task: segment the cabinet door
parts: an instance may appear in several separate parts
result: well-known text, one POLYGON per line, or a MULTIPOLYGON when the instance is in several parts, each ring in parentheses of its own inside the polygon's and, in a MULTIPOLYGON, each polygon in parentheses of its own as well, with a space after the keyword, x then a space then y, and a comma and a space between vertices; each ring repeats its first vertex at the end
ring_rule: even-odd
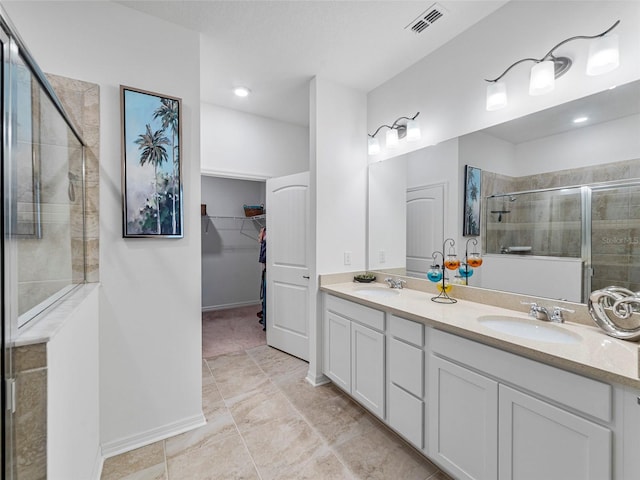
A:
POLYGON ((352 322, 351 327, 352 383, 351 394, 367 408, 384 420, 384 335, 369 328, 352 322))
POLYGON ((611 431, 590 421, 508 387, 500 385, 499 418, 500 452, 499 475, 501 480, 603 480, 610 479, 612 475, 611 440, 611 431))
POLYGON ((351 390, 351 322, 348 320, 330 311, 325 311, 324 337, 324 374, 332 380, 337 385, 349 393, 351 390))
POLYGON ((423 415, 424 405, 423 401, 415 397, 392 383, 390 383, 388 393, 388 424, 408 440, 420 450, 423 448, 423 415))
POLYGON ((475 480, 495 480, 498 476, 498 430, 498 384, 494 381, 436 356, 431 356, 429 363, 427 423, 428 439, 428 454, 439 462, 458 479, 475 480))
POLYGON ((423 363, 423 351, 420 349, 408 344, 394 338, 389 338, 389 350, 388 357, 390 381, 406 390, 418 398, 422 398, 423 394, 423 382, 424 376, 423 363))

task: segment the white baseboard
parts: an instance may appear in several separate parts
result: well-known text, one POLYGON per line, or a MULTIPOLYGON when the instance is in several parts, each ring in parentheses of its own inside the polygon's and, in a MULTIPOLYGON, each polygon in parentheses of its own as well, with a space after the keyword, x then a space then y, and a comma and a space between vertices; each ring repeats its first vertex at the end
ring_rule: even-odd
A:
POLYGON ((254 305, 258 306, 261 304, 261 300, 257 300, 225 304, 210 306, 206 306, 202 307, 202 312, 222 310, 240 307, 254 305))
POLYGON ((305 379, 310 384, 315 387, 326 384, 330 382, 330 379, 323 374, 317 375, 318 376, 315 375, 309 370, 305 379))
POLYGON ((206 425, 206 421, 203 412, 195 416, 181 420, 137 434, 117 440, 102 444, 102 457, 105 459, 144 446, 151 444, 157 441, 165 439, 185 432, 206 425))
POLYGON ((101 478, 103 467, 104 462, 104 458, 102 454, 101 455, 100 447, 96 452, 96 458, 95 458, 93 470, 91 478, 95 480, 100 480, 101 478))

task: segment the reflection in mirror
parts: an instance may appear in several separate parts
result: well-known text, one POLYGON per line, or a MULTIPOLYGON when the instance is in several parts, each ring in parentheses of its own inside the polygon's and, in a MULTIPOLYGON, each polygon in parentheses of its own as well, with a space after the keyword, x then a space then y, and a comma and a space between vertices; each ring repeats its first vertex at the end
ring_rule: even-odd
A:
POLYGON ((376 219, 379 210, 369 209, 369 270, 389 269, 424 278, 432 259, 424 258, 425 267, 414 261, 412 251, 418 245, 429 245, 417 256, 423 255, 443 238, 454 237, 460 255, 464 253, 465 237, 461 237, 464 167, 470 165, 482 169, 482 228, 479 240, 485 260, 482 267, 469 280, 469 285, 583 303, 591 290, 614 284, 640 291, 640 181, 640 155, 640 80, 540 112, 370 166, 370 205, 386 204, 385 218, 405 219, 405 232, 400 232, 399 220, 392 235, 387 235, 382 256, 378 240, 384 232, 385 220, 376 219), (437 186, 442 189, 443 207, 417 213, 410 203, 410 190, 437 186), (428 222, 444 227, 437 241, 432 240, 434 229, 421 221, 430 215, 428 222), (376 169, 386 172, 372 182, 376 169), (394 192, 393 203, 386 200, 390 191, 394 192), (376 261, 384 257, 395 260, 387 263, 376 261), (404 203, 399 190, 405 188, 404 203), (395 175, 390 174, 401 163, 395 175), (406 171, 404 179, 396 178, 406 171))

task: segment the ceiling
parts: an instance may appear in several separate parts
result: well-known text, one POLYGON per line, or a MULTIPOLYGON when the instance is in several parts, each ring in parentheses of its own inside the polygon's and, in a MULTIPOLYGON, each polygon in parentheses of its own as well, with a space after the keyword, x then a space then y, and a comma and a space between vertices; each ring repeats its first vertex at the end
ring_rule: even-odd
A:
POLYGON ((227 0, 190 1, 180 0, 155 0, 145 1, 119 0, 120 4, 174 23, 201 33, 201 101, 301 125, 309 124, 309 81, 316 76, 367 92, 382 84, 441 46, 507 2, 509 0, 442 0, 436 4, 445 14, 418 35, 405 27, 434 5, 433 1, 386 0, 382 1, 354 0, 233 1, 227 0), (248 98, 237 98, 232 93, 233 86, 247 86, 253 93, 248 98))
POLYGON ((640 81, 636 81, 607 90, 503 123, 483 130, 486 133, 514 144, 525 142, 613 120, 640 113, 640 81), (576 124, 572 121, 578 117, 587 117, 587 122, 576 124))

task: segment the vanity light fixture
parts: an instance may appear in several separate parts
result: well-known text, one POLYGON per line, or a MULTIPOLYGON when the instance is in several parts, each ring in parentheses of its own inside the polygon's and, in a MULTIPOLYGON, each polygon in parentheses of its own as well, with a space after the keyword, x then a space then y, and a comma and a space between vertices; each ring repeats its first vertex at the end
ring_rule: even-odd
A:
POLYGON ((239 86, 241 87, 236 87, 233 89, 233 93, 237 96, 243 98, 249 96, 250 92, 252 91, 248 88, 239 86))
POLYGON ((618 38, 616 34, 608 34, 621 23, 618 19, 609 29, 597 35, 591 36, 575 36, 564 40, 556 45, 543 58, 524 58, 513 63, 500 75, 494 79, 484 79, 488 83, 486 95, 486 110, 491 111, 503 108, 508 104, 506 85, 502 79, 512 68, 521 63, 530 61, 535 63, 530 72, 529 94, 533 96, 545 94, 553 90, 555 86, 555 79, 560 77, 570 69, 573 61, 568 57, 554 55, 554 51, 566 43, 580 39, 588 39, 593 40, 590 44, 586 70, 586 74, 590 76, 605 74, 617 68, 619 64, 618 38))
POLYGON ((388 148, 394 148, 398 146, 399 140, 406 137, 407 141, 415 141, 420 139, 421 135, 420 129, 416 119, 421 112, 417 112, 413 117, 399 117, 391 126, 384 124, 377 128, 373 134, 368 134, 368 155, 377 155, 381 150, 379 141, 376 136, 382 128, 390 129, 386 132, 385 139, 385 146, 388 148))

